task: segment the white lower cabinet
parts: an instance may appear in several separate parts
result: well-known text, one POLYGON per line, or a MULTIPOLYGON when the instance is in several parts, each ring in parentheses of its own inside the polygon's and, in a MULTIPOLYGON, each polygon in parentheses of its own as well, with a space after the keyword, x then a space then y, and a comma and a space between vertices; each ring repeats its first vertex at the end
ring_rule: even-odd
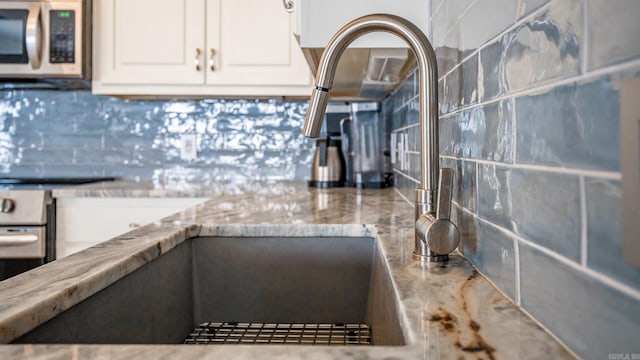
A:
POLYGON ((153 222, 208 200, 207 198, 58 198, 56 202, 56 257, 61 258, 115 237, 139 227, 153 222))

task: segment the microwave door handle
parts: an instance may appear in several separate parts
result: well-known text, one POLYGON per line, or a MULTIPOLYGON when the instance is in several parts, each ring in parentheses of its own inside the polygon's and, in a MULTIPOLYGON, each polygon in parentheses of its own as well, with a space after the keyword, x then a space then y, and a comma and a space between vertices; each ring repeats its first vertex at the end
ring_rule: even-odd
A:
POLYGON ((26 47, 28 56, 32 69, 39 69, 41 65, 42 43, 42 31, 40 15, 41 11, 40 5, 33 5, 30 9, 26 24, 26 47))
POLYGON ((31 234, 14 234, 10 235, 0 235, 0 247, 7 246, 19 246, 28 245, 37 242, 39 239, 37 235, 31 234))

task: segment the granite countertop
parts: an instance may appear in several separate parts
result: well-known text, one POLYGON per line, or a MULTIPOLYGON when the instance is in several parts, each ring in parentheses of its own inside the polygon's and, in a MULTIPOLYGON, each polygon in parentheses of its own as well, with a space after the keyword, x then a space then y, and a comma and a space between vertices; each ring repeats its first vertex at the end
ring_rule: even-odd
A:
POLYGON ((130 359, 139 358, 193 359, 223 357, 229 359, 262 358, 297 359, 305 358, 330 359, 356 358, 361 359, 452 359, 573 358, 572 354, 501 294, 460 255, 454 254, 445 266, 424 266, 412 260, 414 234, 413 208, 393 190, 309 189, 303 182, 256 182, 250 183, 216 182, 192 184, 169 184, 120 182, 54 190, 54 196, 170 197, 191 196, 212 198, 206 202, 93 247, 45 265, 0 283, 0 342, 7 343, 88 297, 194 236, 267 233, 273 236, 317 236, 322 234, 377 237, 386 260, 396 293, 406 346, 345 347, 256 345, 214 346, 169 345, 0 345, 0 358, 51 359, 86 358, 130 359))

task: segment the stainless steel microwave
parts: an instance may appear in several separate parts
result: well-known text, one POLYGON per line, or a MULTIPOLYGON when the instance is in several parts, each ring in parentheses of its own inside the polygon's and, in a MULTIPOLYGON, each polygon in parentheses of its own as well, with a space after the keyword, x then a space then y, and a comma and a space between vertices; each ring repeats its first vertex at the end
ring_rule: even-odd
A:
POLYGON ((89 78, 91 57, 91 0, 2 0, 0 4, 0 78, 89 78))

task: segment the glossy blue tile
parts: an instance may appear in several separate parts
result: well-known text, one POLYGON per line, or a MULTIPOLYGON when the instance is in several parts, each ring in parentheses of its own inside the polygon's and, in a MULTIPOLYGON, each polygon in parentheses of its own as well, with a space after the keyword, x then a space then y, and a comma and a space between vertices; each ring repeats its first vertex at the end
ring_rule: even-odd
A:
POLYGON ((510 100, 506 100, 454 114, 440 119, 440 148, 442 155, 456 156, 466 158, 490 160, 511 163, 513 155, 512 136, 513 108, 510 100))
POLYGON ((440 102, 440 110, 442 114, 447 114, 458 110, 461 106, 464 88, 463 79, 463 71, 461 66, 457 66, 450 74, 446 76, 444 83, 444 88, 443 101, 440 102))
POLYGON ((591 169, 619 171, 619 123, 618 90, 607 76, 587 83, 572 84, 554 88, 544 94, 525 96, 516 98, 517 137, 517 163, 539 164, 591 169))
POLYGON ((478 55, 475 54, 462 63, 461 69, 462 73, 461 75, 462 79, 462 88, 460 92, 461 96, 459 103, 460 108, 477 103, 477 99, 478 91, 477 86, 478 80, 478 55))
POLYGON ((417 124, 414 126, 409 127, 404 131, 407 133, 408 139, 408 150, 418 152, 420 151, 420 138, 421 134, 420 132, 421 128, 417 124))
POLYGON ((581 227, 579 179, 575 176, 532 171, 480 164, 479 168, 478 183, 478 214, 483 218, 509 230, 520 236, 547 248, 563 256, 576 261, 580 260, 581 227))
POLYGON ((413 179, 420 180, 420 175, 421 165, 420 161, 421 159, 420 154, 416 153, 408 153, 406 159, 407 159, 407 163, 408 171, 406 171, 413 179))
POLYGON ((595 0, 587 0, 588 47, 588 69, 594 69, 621 62, 640 58, 640 41, 637 40, 640 33, 640 23, 636 17, 640 12, 640 2, 633 0, 621 0, 610 2, 595 0))
POLYGON ((479 242, 478 231, 478 222, 479 220, 476 214, 466 211, 462 208, 456 205, 454 205, 452 209, 452 216, 451 221, 458 227, 460 234, 460 243, 458 248, 468 259, 472 256, 476 256, 481 251, 480 247, 483 245, 479 242))
POLYGON ((543 14, 520 25, 503 36, 495 43, 482 50, 480 59, 482 75, 481 90, 481 100, 487 100, 512 92, 528 88, 537 84, 578 74, 580 70, 582 31, 582 0, 569 0, 554 2, 543 14))
POLYGON ((397 190, 401 193, 410 204, 413 204, 415 197, 415 190, 419 184, 408 178, 399 173, 395 173, 395 186, 397 190))
POLYGON ((500 68, 503 61, 504 46, 502 40, 492 43, 480 50, 479 55, 480 59, 478 91, 479 101, 484 101, 492 99, 505 94, 507 86, 504 77, 504 70, 500 68))
MULTIPOLYGON (((484 115, 486 128, 482 148, 482 159, 508 163, 513 162, 513 146, 514 140, 512 135, 514 118, 513 100, 504 100, 499 102, 486 105, 482 108, 484 115)), ((479 119, 476 123, 480 124, 482 123, 479 119)), ((482 116, 479 111, 477 116, 482 116)))
MULTIPOLYGON (((461 53, 457 47, 457 42, 454 38, 456 34, 449 34, 449 37, 442 41, 448 41, 452 44, 444 44, 434 49, 436 56, 438 72, 438 78, 442 78, 446 74, 454 68, 459 65, 463 58, 461 53)), ((439 92, 441 97, 443 96, 443 92, 439 92)))
MULTIPOLYGON (((513 237, 489 224, 481 220, 473 222, 476 227, 474 233, 475 239, 465 239, 462 248, 463 253, 478 270, 489 278, 502 291, 514 301, 516 298, 516 271, 515 266, 516 262, 515 255, 514 244, 516 240, 513 237), (477 242, 474 244, 469 244, 473 241, 477 242)), ((467 224, 462 225, 466 234, 470 234, 469 225, 469 219, 466 219, 467 224)))
MULTIPOLYGON (((252 170, 255 177, 292 178, 304 173, 307 177, 309 172, 300 169, 310 166, 309 153, 314 144, 303 137, 300 131, 307 108, 306 102, 277 99, 262 99, 146 100, 121 99, 94 95, 87 91, 61 91, 11 90, 4 92, 0 104, 0 141, 1 172, 29 176, 48 174, 63 174, 67 176, 112 175, 129 174, 133 176, 148 176, 165 167, 190 166, 189 176, 208 176, 211 164, 230 163, 239 168, 245 166, 243 160, 256 168, 252 170), (181 161, 180 156, 180 136, 184 132, 198 135, 199 158, 194 161, 181 161), (82 167, 77 164, 102 164, 94 167, 82 167), (226 150, 240 150, 232 156, 226 150), (283 164, 298 161, 295 165, 283 164), (199 167, 203 168, 201 172, 195 171, 199 167)), ((219 178, 230 178, 242 172, 236 169, 227 174, 217 171, 219 178)), ((174 170, 167 172, 177 176, 182 172, 174 170)))
POLYGON ((440 168, 449 168, 454 170, 454 175, 452 199, 456 204, 472 212, 476 212, 477 191, 476 186, 476 163, 471 161, 467 161, 445 158, 440 160, 440 168))
POLYGON ((587 224, 588 254, 587 263, 588 267, 636 288, 640 290, 640 269, 625 264, 622 258, 622 238, 621 229, 622 225, 621 202, 622 192, 620 182, 618 181, 586 178, 585 183, 587 214, 587 224))
POLYGON ((587 359, 607 359, 613 354, 634 354, 638 354, 637 336, 640 332, 640 301, 588 275, 575 266, 557 260, 521 242, 519 246, 522 305, 532 316, 553 333, 580 357, 587 359))
POLYGON ((454 187, 454 195, 457 203, 471 211, 476 212, 477 196, 477 191, 476 176, 477 170, 475 162, 458 160, 456 164, 456 177, 454 187))

